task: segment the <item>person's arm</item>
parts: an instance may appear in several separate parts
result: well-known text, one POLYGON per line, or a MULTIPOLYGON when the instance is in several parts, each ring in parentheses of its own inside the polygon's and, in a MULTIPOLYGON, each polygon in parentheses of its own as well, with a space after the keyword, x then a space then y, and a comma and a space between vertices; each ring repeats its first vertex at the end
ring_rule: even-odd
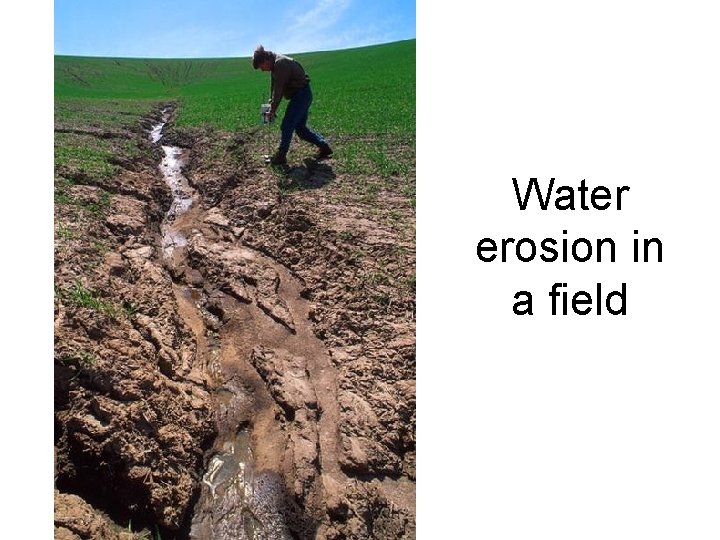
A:
POLYGON ((271 88, 272 96, 270 102, 271 107, 270 114, 271 118, 275 116, 276 112, 279 107, 284 94, 284 90, 290 76, 290 65, 286 62, 277 62, 272 73, 271 81, 271 88))

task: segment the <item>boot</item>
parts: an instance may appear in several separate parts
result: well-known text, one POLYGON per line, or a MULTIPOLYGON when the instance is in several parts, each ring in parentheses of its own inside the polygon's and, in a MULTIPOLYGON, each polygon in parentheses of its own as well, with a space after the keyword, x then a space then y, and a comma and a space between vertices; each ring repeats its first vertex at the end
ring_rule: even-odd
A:
POLYGON ((276 152, 270 159, 270 164, 274 166, 287 166, 287 162, 286 155, 279 152, 276 152))
POLYGON ((328 158, 332 156, 333 151, 329 145, 326 143, 319 146, 319 150, 315 157, 316 160, 320 160, 328 158))

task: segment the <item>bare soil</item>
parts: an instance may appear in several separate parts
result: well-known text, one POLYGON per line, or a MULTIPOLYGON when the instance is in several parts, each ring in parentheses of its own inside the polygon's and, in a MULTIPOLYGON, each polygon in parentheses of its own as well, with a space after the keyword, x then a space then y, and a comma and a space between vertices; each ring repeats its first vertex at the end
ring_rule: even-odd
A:
MULTIPOLYGON (((264 142, 259 133, 227 134, 208 129, 170 130, 160 143, 184 147, 190 159, 183 170, 192 188, 193 206, 186 214, 165 219, 173 196, 157 168, 163 152, 149 141, 148 130, 160 117, 160 109, 122 138, 132 137, 145 151, 138 157, 118 156, 121 173, 98 180, 65 169, 55 173, 72 181, 66 189, 75 204, 55 204, 55 220, 67 233, 56 239, 55 372, 56 538, 133 538, 125 525, 159 531, 163 538, 249 538, 248 519, 211 493, 202 478, 210 459, 242 429, 249 431, 256 497, 247 507, 257 525, 255 538, 386 539, 415 538, 415 273, 414 206, 392 183, 371 198, 355 187, 356 177, 336 173, 332 160, 320 164, 297 157, 307 149, 294 140, 296 167, 285 176, 264 166, 261 157, 264 142), (162 248, 167 227, 188 241, 167 255, 162 248)), ((87 128, 84 133, 110 138, 116 135, 87 128)))

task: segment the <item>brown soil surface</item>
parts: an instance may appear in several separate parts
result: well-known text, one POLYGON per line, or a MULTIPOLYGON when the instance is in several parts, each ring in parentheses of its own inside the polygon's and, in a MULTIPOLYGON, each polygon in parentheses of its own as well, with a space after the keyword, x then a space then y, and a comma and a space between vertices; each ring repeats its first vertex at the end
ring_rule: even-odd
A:
MULTIPOLYGON (((201 478, 210 458, 242 426, 249 430, 255 474, 277 484, 275 503, 283 519, 272 529, 260 506, 252 511, 266 527, 260 536, 270 538, 415 538, 415 436, 414 207, 404 196, 387 189, 369 200, 352 189, 353 177, 335 174, 332 163, 305 162, 284 177, 262 165, 258 140, 206 130, 171 131, 161 142, 188 148, 189 161, 183 171, 194 191, 192 209, 165 225, 188 240, 164 258, 162 221, 173 197, 157 169, 163 154, 148 141, 147 128, 160 117, 158 111, 134 132, 120 134, 135 139, 146 151, 141 158, 118 158, 122 173, 102 180, 75 176, 67 191, 79 205, 55 205, 56 223, 71 223, 74 233, 56 242, 55 361, 56 538, 125 538, 110 522, 160 528, 164 538, 188 538, 196 502, 207 499, 201 478), (103 202, 102 193, 112 193, 99 213, 77 211, 103 202)), ((243 531, 233 532, 229 509, 221 517, 207 516, 206 524, 221 538, 245 538, 243 531)), ((96 137, 114 137, 114 133, 87 131, 96 137)), ((58 173, 71 178, 73 170, 58 173)))

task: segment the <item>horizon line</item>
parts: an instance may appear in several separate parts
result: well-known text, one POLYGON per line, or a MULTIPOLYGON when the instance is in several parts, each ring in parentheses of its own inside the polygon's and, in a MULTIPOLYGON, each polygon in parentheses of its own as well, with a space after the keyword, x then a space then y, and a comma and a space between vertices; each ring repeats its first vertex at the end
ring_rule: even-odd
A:
MULTIPOLYGON (((116 56, 94 55, 54 53, 53 57, 90 58, 96 59, 123 60, 202 60, 243 59, 252 57, 252 55, 244 56, 219 56, 197 57, 179 57, 143 56, 116 56)), ((335 49, 329 49, 308 51, 292 52, 287 53, 288 55, 309 54, 350 50, 387 45, 416 40, 416 37, 404 39, 358 46, 347 47, 335 49)))

